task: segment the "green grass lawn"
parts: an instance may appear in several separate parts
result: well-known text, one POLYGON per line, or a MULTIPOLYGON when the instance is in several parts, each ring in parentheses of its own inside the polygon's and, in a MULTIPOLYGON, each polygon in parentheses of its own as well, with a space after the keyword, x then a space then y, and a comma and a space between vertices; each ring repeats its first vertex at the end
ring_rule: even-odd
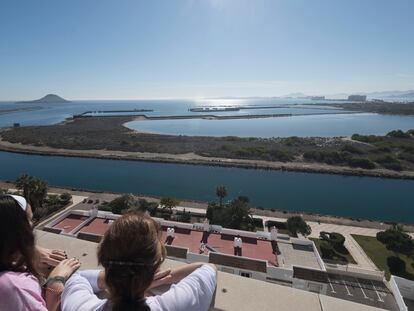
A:
MULTIPOLYGON (((389 268, 387 264, 387 258, 390 256, 395 256, 395 253, 387 249, 384 244, 383 244, 374 237, 363 236, 359 235, 351 235, 357 242, 369 257, 379 269, 385 271, 386 277, 388 280, 390 277, 390 273, 389 268)), ((406 270, 405 274, 399 276, 409 279, 414 280, 414 259, 404 255, 399 255, 400 258, 405 261, 406 265, 406 270)))
MULTIPOLYGON (((337 256, 331 259, 321 258, 325 261, 334 263, 339 264, 348 264, 348 263, 352 264, 356 264, 356 262, 350 253, 344 247, 344 251, 342 253, 340 252, 335 251, 335 252, 337 256)), ((308 238, 314 242, 317 248, 319 253, 322 258, 322 252, 321 254, 320 247, 321 243, 328 243, 318 238, 308 238)))

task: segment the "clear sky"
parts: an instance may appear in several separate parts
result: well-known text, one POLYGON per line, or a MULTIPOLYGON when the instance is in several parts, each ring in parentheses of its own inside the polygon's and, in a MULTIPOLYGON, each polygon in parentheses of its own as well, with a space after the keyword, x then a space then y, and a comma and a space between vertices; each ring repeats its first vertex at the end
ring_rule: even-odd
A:
POLYGON ((70 99, 114 99, 211 97, 228 96, 277 96, 297 92, 312 94, 414 89, 414 0, 163 0, 129 0, 0 0, 0 100, 37 98, 49 93, 56 93, 70 99))

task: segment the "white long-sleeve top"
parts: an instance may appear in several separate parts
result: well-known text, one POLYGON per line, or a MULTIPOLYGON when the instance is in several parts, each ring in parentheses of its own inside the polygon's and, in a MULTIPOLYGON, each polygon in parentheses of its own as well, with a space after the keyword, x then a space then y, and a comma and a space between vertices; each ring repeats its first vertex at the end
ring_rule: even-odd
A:
MULTIPOLYGON (((152 311, 201 311, 209 309, 216 286, 216 271, 208 265, 203 265, 176 284, 173 284, 168 291, 160 295, 147 297, 146 302, 152 311)), ((100 311, 104 309, 107 299, 99 299, 96 295, 99 291, 97 283, 99 270, 86 270, 75 274, 66 282, 62 297, 61 307, 62 311, 91 311, 93 310, 100 311)))

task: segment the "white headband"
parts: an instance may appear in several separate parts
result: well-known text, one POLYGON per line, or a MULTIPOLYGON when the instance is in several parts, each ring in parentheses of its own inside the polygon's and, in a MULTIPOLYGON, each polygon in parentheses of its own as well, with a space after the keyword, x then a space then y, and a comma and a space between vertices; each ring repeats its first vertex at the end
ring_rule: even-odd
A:
POLYGON ((26 211, 27 205, 27 201, 24 197, 16 195, 7 195, 13 198, 24 211, 26 211))

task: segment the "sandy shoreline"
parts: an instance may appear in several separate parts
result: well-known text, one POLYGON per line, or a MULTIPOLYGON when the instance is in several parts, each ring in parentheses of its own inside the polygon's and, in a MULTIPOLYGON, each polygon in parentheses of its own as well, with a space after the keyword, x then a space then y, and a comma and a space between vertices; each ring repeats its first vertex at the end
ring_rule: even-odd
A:
POLYGON ((18 143, 11 143, 6 141, 0 140, 0 151, 4 151, 8 152, 49 156, 80 157, 101 159, 141 161, 167 163, 185 164, 215 166, 242 168, 273 170, 300 172, 330 174, 356 176, 362 176, 401 179, 414 179, 414 172, 408 171, 398 172, 379 168, 371 170, 329 165, 328 164, 301 162, 282 162, 258 160, 235 159, 231 159, 215 157, 205 157, 193 153, 177 154, 121 151, 111 150, 82 150, 62 149, 40 146, 25 145, 18 143))

